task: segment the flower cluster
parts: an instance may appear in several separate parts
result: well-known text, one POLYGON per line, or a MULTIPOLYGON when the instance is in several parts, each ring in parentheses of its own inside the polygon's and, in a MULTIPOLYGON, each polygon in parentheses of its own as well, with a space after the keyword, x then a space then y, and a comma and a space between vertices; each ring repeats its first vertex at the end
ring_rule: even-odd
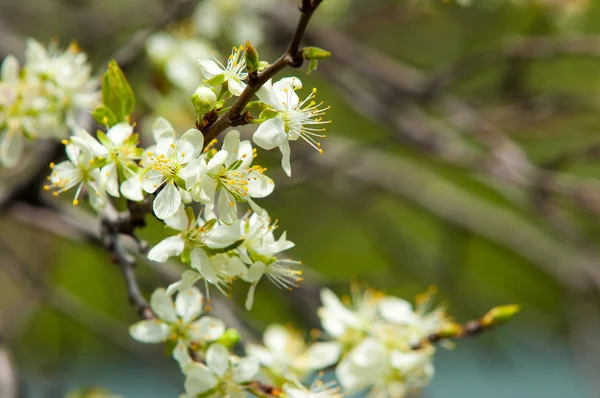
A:
POLYGON ((74 43, 64 51, 60 51, 54 43, 47 49, 34 40, 28 39, 23 67, 14 56, 7 56, 0 69, 0 163, 5 167, 15 167, 24 148, 26 139, 34 139, 42 137, 63 138, 67 136, 69 129, 75 126, 75 117, 78 111, 83 110, 91 111, 99 102, 99 95, 96 80, 91 77, 91 68, 87 61, 87 57, 74 43))
MULTIPOLYGON (((175 258, 186 266, 179 281, 154 291, 143 320, 130 327, 131 337, 142 343, 164 343, 186 377, 184 397, 244 397, 248 394, 294 398, 335 398, 367 390, 372 397, 404 397, 409 391, 428 385, 433 375, 434 347, 427 343, 429 336, 441 333, 439 339, 463 334, 462 326, 450 323, 443 309, 431 310, 431 295, 420 296, 415 309, 406 301, 371 290, 354 290, 353 298, 340 300, 329 288, 321 291, 322 306, 318 312, 324 332, 316 332, 310 342, 292 328, 273 324, 265 330, 263 344, 246 344, 247 357, 232 354, 241 337, 235 329, 227 329, 222 320, 206 315, 212 287, 228 297, 236 280, 247 284, 246 309, 251 310, 257 285, 265 278, 281 289, 294 289, 302 279, 299 262, 281 256, 294 246, 285 232, 276 237, 278 221, 271 218, 260 200, 273 193, 275 185, 264 167, 256 163, 257 146, 265 150, 280 149, 284 173, 291 175, 291 142, 301 138, 322 154, 320 139, 324 137, 323 118, 328 108, 315 100, 316 88, 302 100, 297 93, 303 86, 299 78, 289 77, 255 86, 260 73, 278 70, 259 58, 251 43, 234 48, 225 65, 214 58, 190 62, 189 53, 203 54, 194 41, 180 49, 168 35, 152 37, 148 44, 168 75, 179 76, 179 88, 197 87, 190 97, 197 122, 180 135, 164 117, 157 117, 152 124, 153 143, 143 148, 131 116, 136 103, 133 91, 116 62, 111 61, 102 79, 102 101, 91 114, 104 129, 91 134, 75 124, 75 114, 79 109, 90 108, 99 100, 84 55, 73 46, 63 54, 30 41, 23 70, 12 56, 3 61, 0 88, 0 162, 12 166, 20 153, 24 137, 52 134, 63 138, 67 160, 50 165, 51 171, 44 189, 56 195, 74 189, 73 205, 87 197, 92 208, 99 213, 113 211, 126 202, 129 209, 138 208, 134 203, 152 204, 152 212, 164 225, 167 236, 149 250, 148 259, 161 264, 175 258), (300 382, 317 372, 335 369, 336 382, 322 382, 319 377, 308 389, 300 382), (228 126, 258 125, 251 139, 244 139, 238 130, 224 131, 228 126), (172 62, 172 57, 186 53, 185 59, 172 62), (224 132, 221 147, 215 137, 224 132), (195 286, 203 282, 205 294, 195 286), (266 388, 259 379, 273 383, 266 388)), ((309 46, 301 51, 311 70, 331 53, 309 46)), ((508 318, 517 310, 509 307, 488 313, 483 326, 508 318)), ((235 15, 235 1, 219 1, 230 17, 235 15)))
POLYGON ((431 344, 415 350, 421 341, 443 329, 450 322, 442 308, 430 311, 432 295, 428 293, 419 297, 415 310, 407 301, 371 290, 361 293, 356 289, 352 299, 344 299, 345 305, 330 289, 323 289, 320 294, 323 305, 318 312, 325 334, 320 341, 307 346, 301 334, 279 325, 271 325, 264 333, 264 346, 249 344, 245 347, 249 354, 257 359, 266 370, 271 380, 276 383, 306 377, 310 372, 335 366, 335 375, 344 391, 350 394, 368 390, 373 397, 403 397, 410 391, 427 385, 433 375, 432 357, 435 351, 431 344))

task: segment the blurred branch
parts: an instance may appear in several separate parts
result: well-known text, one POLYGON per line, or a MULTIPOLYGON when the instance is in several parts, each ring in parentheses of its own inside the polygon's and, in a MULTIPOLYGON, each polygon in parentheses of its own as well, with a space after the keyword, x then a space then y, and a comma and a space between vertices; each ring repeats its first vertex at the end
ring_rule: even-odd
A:
POLYGON ((473 196, 424 168, 403 159, 339 139, 330 139, 327 156, 312 156, 310 160, 321 167, 343 171, 346 176, 358 182, 379 187, 393 194, 398 194, 411 200, 416 204, 447 221, 508 248, 534 263, 541 269, 554 277, 572 291, 586 291, 600 287, 600 269, 595 265, 599 262, 597 253, 580 252, 575 248, 553 239, 546 233, 528 222, 514 212, 473 196))
POLYGON ((31 271, 28 265, 22 262, 6 242, 0 239, 0 252, 3 257, 1 267, 8 272, 12 279, 27 290, 27 296, 42 304, 46 305, 76 322, 82 325, 108 342, 128 351, 140 355, 145 355, 149 352, 132 345, 130 338, 126 331, 128 326, 100 313, 63 288, 50 286, 39 274, 31 271))

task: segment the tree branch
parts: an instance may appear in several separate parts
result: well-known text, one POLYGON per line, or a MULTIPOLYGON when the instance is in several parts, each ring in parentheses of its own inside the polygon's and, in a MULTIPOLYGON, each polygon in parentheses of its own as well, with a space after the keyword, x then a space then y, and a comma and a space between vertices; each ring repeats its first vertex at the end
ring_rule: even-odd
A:
POLYGON ((256 79, 248 79, 246 87, 227 112, 214 122, 203 129, 205 147, 222 132, 232 125, 233 121, 237 119, 245 107, 252 99, 258 90, 270 79, 286 67, 300 68, 303 63, 303 56, 299 49, 300 43, 312 16, 322 0, 303 0, 300 7, 301 14, 289 44, 285 52, 272 64, 261 73, 260 73, 256 79))

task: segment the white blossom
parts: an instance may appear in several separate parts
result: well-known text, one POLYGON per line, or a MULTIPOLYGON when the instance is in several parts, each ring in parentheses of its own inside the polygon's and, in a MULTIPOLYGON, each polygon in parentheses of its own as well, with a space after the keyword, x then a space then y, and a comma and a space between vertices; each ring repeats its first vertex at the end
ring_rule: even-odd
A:
POLYGON ((188 92, 194 89, 202 79, 202 74, 197 65, 197 58, 211 57, 211 48, 206 42, 198 38, 190 37, 180 38, 164 32, 157 32, 150 36, 146 44, 146 51, 153 64, 161 68, 169 81, 179 88, 188 92))
POLYGON ((93 156, 86 147, 82 147, 73 143, 65 145, 65 149, 68 159, 58 164, 51 163, 50 166, 52 170, 49 179, 50 184, 44 186, 44 190, 49 190, 54 189, 53 196, 57 196, 61 193, 76 187, 73 203, 75 205, 79 205, 79 197, 84 187, 87 190, 90 203, 95 210, 99 211, 103 209, 107 202, 106 193, 100 182, 101 180, 99 169, 93 165, 93 156))
POLYGON ((243 45, 239 47, 234 47, 231 54, 228 59, 227 65, 223 66, 218 60, 199 60, 198 63, 200 66, 203 74, 209 84, 213 86, 218 86, 226 81, 229 92, 236 96, 240 96, 246 86, 245 81, 247 77, 245 55, 245 49, 243 45))
POLYGON ((274 181, 264 174, 265 168, 258 166, 251 166, 253 158, 253 150, 249 141, 240 141, 238 130, 231 130, 225 137, 222 148, 208 161, 206 171, 207 178, 202 187, 203 192, 209 203, 215 204, 215 193, 219 193, 217 204, 219 219, 228 224, 232 223, 238 219, 237 212, 237 202, 247 202, 256 211, 262 211, 251 198, 262 198, 267 196, 274 190, 274 181))
POLYGON ((81 145, 87 147, 99 163, 103 164, 100 170, 100 176, 108 194, 115 197, 119 197, 121 192, 128 199, 136 201, 143 200, 142 186, 138 172, 137 160, 141 158, 142 150, 137 146, 138 142, 137 134, 133 134, 133 126, 125 122, 114 125, 106 133, 98 132, 98 140, 84 130, 77 130, 75 134, 71 139, 81 145), (119 172, 127 179, 119 186, 119 172))
POLYGON ((308 346, 301 333, 288 327, 274 324, 266 328, 263 339, 264 346, 250 343, 245 346, 248 355, 255 357, 261 364, 280 377, 288 377, 290 374, 298 378, 304 378, 309 372, 325 368, 337 362, 340 355, 340 345, 330 342, 317 342, 308 346))
POLYGON ((290 153, 290 147, 289 142, 302 138, 322 154, 322 150, 318 138, 324 138, 324 128, 314 126, 330 123, 330 121, 325 121, 321 118, 330 107, 321 108, 322 103, 317 104, 314 100, 317 89, 313 89, 310 95, 305 100, 301 101, 295 91, 303 86, 298 78, 292 77, 283 79, 273 84, 269 81, 258 90, 257 97, 276 112, 276 116, 268 119, 260 124, 253 137, 254 142, 263 149, 270 150, 278 146, 282 154, 282 167, 287 174, 291 176, 290 153))
POLYGON ((241 272, 239 265, 236 269, 234 261, 220 261, 221 257, 217 256, 219 252, 224 251, 240 239, 239 221, 231 225, 218 224, 217 220, 213 218, 207 222, 201 217, 194 217, 192 212, 188 215, 181 203, 175 214, 164 220, 167 225, 174 230, 180 232, 176 235, 168 237, 152 248, 148 254, 148 259, 159 262, 165 262, 170 257, 184 254, 188 257, 192 267, 208 282, 220 288, 228 284, 230 279, 245 273, 246 267, 238 260, 241 265, 241 272))
POLYGON ((163 118, 158 118, 153 125, 153 132, 157 144, 147 149, 142 158, 142 164, 145 170, 142 179, 142 188, 149 193, 153 193, 163 187, 154 199, 153 208, 155 215, 162 220, 175 214, 181 203, 181 195, 176 186, 183 182, 180 172, 189 162, 199 157, 203 146, 203 135, 198 129, 190 129, 177 140, 175 132, 169 122, 163 118))
POLYGON ((251 357, 239 358, 231 355, 225 346, 218 344, 212 344, 208 349, 206 355, 206 365, 198 362, 191 363, 184 368, 184 373, 186 376, 185 387, 187 395, 195 397, 199 394, 208 397, 218 397, 241 398, 246 397, 246 389, 245 384, 253 379, 259 371, 259 365, 256 359, 251 357))
POLYGON ((283 392, 286 398, 340 398, 344 396, 340 392, 340 387, 336 385, 335 381, 324 383, 318 378, 308 389, 296 380, 292 383, 286 383, 283 387, 283 392))
POLYGON ((261 28, 263 22, 259 19, 258 14, 267 7, 273 5, 273 0, 206 0, 200 3, 193 16, 194 27, 200 36, 215 39, 222 34, 226 35, 232 43, 244 42, 248 40, 256 45, 260 44, 264 38, 264 34, 261 28))
POLYGON ((169 341, 175 342, 176 346, 173 355, 183 368, 191 361, 187 349, 197 349, 199 345, 216 340, 225 333, 225 326, 221 320, 208 316, 202 316, 204 299, 202 293, 194 287, 178 292, 175 301, 162 288, 155 290, 151 297, 150 306, 152 310, 158 318, 151 320, 144 320, 130 326, 130 333, 133 338, 144 343, 159 343, 169 341))

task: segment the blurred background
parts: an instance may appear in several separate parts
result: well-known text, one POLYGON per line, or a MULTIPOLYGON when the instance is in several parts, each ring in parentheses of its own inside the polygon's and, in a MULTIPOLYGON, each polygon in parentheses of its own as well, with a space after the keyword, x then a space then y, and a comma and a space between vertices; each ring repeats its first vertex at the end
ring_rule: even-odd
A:
MULTIPOLYGON (((459 342, 453 350, 439 349, 434 382, 418 396, 430 398, 479 397, 600 397, 600 183, 600 116, 600 2, 591 0, 472 1, 324 0, 307 33, 305 42, 332 51, 334 56, 307 77, 304 70, 284 70, 284 75, 295 74, 304 81, 304 92, 318 86, 318 97, 331 107, 327 117, 332 119, 322 156, 299 140, 293 144, 293 177, 287 179, 280 170, 278 151, 260 153, 278 187, 263 203, 296 245, 289 255, 303 262, 307 281, 290 293, 262 283, 252 312, 243 311, 244 290, 235 291, 233 300, 217 299, 213 310, 252 341, 271 322, 288 323, 307 329, 317 327, 318 290, 328 285, 341 294, 348 293, 351 280, 409 300, 432 284, 438 287, 438 299, 459 322, 477 318, 496 305, 518 303, 523 311, 509 324, 487 334, 459 342)), ((16 377, 24 397, 64 397, 69 391, 99 386, 126 397, 175 397, 182 391, 182 377, 173 361, 163 356, 162 347, 138 344, 129 338, 126 328, 138 318, 128 303, 120 271, 97 243, 98 221, 89 212, 39 194, 39 185, 23 185, 35 171, 26 163, 20 170, 0 171, 0 381, 16 377)), ((137 95, 136 121, 143 137, 156 115, 166 116, 181 132, 193 126, 194 114, 189 98, 201 78, 196 59, 227 53, 249 37, 264 59, 274 60, 287 44, 298 14, 293 0, 241 0, 0 0, 0 59, 11 53, 22 59, 25 38, 33 37, 45 44, 56 37, 63 47, 73 40, 88 54, 98 76, 112 56, 120 61, 137 95)), ((141 262, 137 272, 146 294, 177 277, 177 270, 141 262)), ((162 238, 161 224, 150 220, 142 235, 153 244, 162 238)), ((40 145, 29 148, 32 162, 52 150, 40 145)))

